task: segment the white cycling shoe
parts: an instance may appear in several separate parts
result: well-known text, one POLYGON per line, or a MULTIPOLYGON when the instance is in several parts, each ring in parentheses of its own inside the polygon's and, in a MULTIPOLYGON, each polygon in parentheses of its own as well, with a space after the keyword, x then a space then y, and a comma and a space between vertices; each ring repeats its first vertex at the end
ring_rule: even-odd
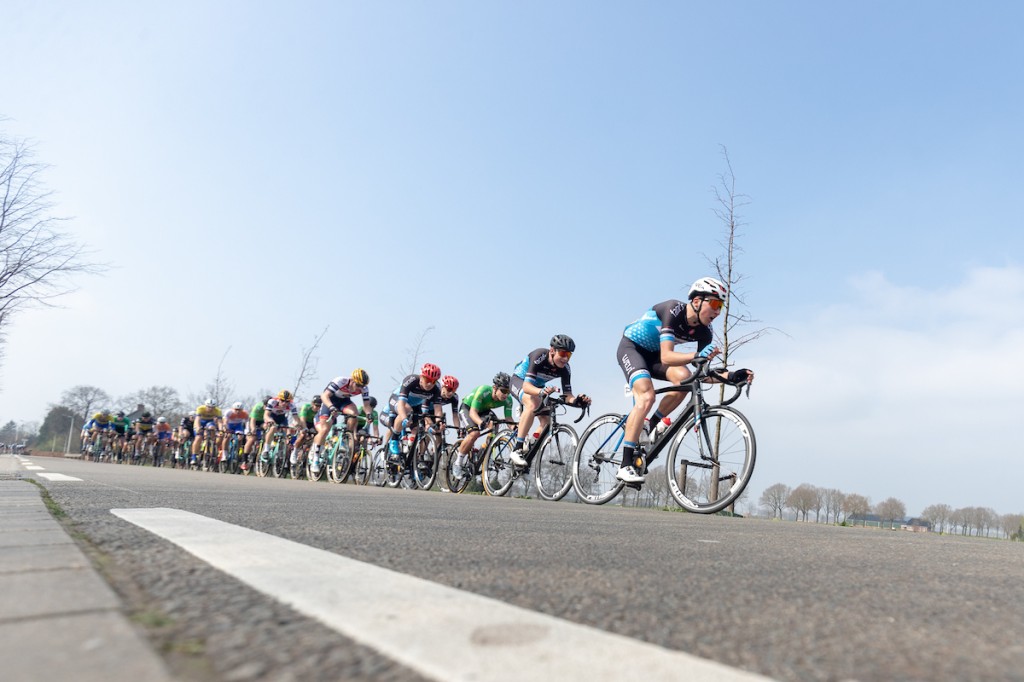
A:
POLYGON ((626 483, 641 483, 645 481, 645 475, 637 471, 635 467, 631 466, 626 466, 619 469, 616 475, 617 479, 626 483))
POLYGON ((527 461, 524 456, 522 452, 518 450, 513 450, 509 457, 509 459, 515 466, 520 467, 527 467, 527 461))

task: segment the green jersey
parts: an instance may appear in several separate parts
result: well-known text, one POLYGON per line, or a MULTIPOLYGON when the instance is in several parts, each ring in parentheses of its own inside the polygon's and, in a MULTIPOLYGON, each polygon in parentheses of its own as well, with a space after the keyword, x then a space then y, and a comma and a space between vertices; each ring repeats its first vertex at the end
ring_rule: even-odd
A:
POLYGON ((493 395, 493 389, 491 385, 482 385, 475 389, 463 399, 462 404, 468 408, 476 409, 479 415, 483 416, 488 412, 499 407, 503 407, 504 411, 505 419, 512 419, 512 414, 513 404, 511 396, 507 395, 504 401, 497 401, 493 395))
POLYGON ((299 419, 309 425, 313 424, 318 410, 310 403, 305 403, 299 408, 298 413, 299 419))
POLYGON ((376 426, 379 424, 379 413, 375 408, 368 416, 363 407, 360 407, 358 411, 358 428, 361 429, 366 428, 369 422, 376 426))
POLYGON ((257 425, 262 424, 264 420, 264 413, 265 407, 262 401, 258 401, 252 408, 250 411, 250 418, 254 420, 257 425))

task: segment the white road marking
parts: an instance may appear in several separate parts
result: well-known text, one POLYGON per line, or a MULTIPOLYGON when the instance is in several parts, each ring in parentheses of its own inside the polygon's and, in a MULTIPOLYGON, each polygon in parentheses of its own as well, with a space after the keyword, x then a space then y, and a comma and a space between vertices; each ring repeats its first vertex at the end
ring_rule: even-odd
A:
POLYGON ((82 481, 83 479, 59 473, 40 473, 37 475, 49 481, 56 481, 60 482, 65 481, 82 481))
POLYGON ((45 470, 45 468, 41 466, 28 464, 24 464, 25 469, 30 470, 38 471, 45 470))
POLYGON ((166 539, 218 569, 429 678, 437 680, 502 680, 551 679, 619 682, 624 679, 739 682, 768 679, 695 656, 584 626, 355 560, 278 537, 181 510, 163 508, 111 509, 113 514, 166 539))

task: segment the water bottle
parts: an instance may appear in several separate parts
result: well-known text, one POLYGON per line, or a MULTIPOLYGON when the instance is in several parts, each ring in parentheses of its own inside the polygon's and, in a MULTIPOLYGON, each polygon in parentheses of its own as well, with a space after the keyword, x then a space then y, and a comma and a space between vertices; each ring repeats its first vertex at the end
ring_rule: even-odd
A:
POLYGON ((408 453, 412 446, 414 439, 414 434, 407 434, 402 438, 401 445, 403 453, 408 453))

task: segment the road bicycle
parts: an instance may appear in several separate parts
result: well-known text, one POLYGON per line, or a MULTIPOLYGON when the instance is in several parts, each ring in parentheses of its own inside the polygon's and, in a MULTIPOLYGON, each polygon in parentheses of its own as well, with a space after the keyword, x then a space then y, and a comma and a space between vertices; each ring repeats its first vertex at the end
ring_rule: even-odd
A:
POLYGON ((221 473, 238 474, 240 470, 240 466, 243 459, 243 451, 245 440, 245 435, 237 432, 231 432, 229 437, 225 445, 223 456, 219 458, 218 465, 218 471, 221 473))
POLYGON ((342 483, 348 478, 355 448, 355 440, 349 422, 357 418, 342 412, 334 414, 334 419, 321 451, 321 472, 326 470, 329 480, 337 484, 342 483))
POLYGON ((488 421, 489 425, 483 430, 474 434, 474 444, 467 458, 467 462, 461 468, 460 475, 456 476, 454 469, 460 457, 459 447, 463 442, 463 438, 458 439, 455 443, 446 446, 443 458, 444 483, 447 490, 452 493, 459 494, 465 491, 482 469, 484 454, 494 439, 505 433, 511 432, 511 428, 518 423, 513 420, 503 420, 493 419, 488 421), (476 445, 480 437, 484 438, 483 445, 476 445))
POLYGON ((280 478, 278 471, 282 471, 279 461, 283 461, 283 467, 286 472, 288 460, 287 446, 289 439, 286 427, 278 427, 275 431, 271 442, 263 449, 257 451, 255 466, 257 477, 265 477, 272 474, 280 478))
MULTIPOLYGON (((709 403, 702 392, 706 388, 717 388, 720 384, 702 386, 701 382, 711 374, 707 359, 697 358, 693 375, 682 384, 658 389, 654 393, 690 392, 690 401, 681 414, 654 443, 642 438, 636 447, 636 455, 643 457, 648 466, 666 450, 667 454, 664 468, 669 490, 677 503, 686 510, 707 515, 728 508, 742 493, 752 476, 756 455, 756 444, 752 428, 746 417, 730 405, 737 400, 745 387, 749 397, 749 381, 731 384, 735 390, 732 396, 718 404, 709 403)), ((626 484, 615 476, 623 463, 622 452, 627 414, 611 413, 596 418, 583 433, 573 456, 572 481, 576 495, 587 504, 604 504, 615 498, 626 485, 639 490, 641 484, 626 484)))
POLYGON ((348 477, 355 485, 366 485, 369 481, 373 465, 374 452, 382 441, 380 437, 370 436, 360 431, 357 435, 355 450, 353 454, 348 477))
POLYGON ((516 433, 506 432, 494 438, 485 451, 481 467, 483 488, 488 495, 504 497, 521 476, 528 475, 534 469, 534 478, 538 492, 543 499, 553 501, 561 500, 572 486, 571 467, 573 454, 579 441, 577 433, 570 425, 558 423, 559 408, 574 407, 580 410, 580 415, 573 423, 581 421, 589 411, 589 406, 565 402, 565 397, 548 394, 543 397, 535 416, 550 416, 549 424, 529 446, 524 454, 527 464, 524 468, 516 467, 510 459, 516 440, 516 433))
POLYGON ((433 432, 439 431, 445 427, 443 420, 428 429, 423 422, 427 419, 437 420, 436 416, 414 412, 409 418, 409 424, 401 436, 399 455, 395 459, 386 448, 381 448, 374 460, 374 464, 370 474, 370 482, 376 485, 387 485, 391 487, 417 488, 428 490, 432 487, 437 477, 439 454, 433 432))

